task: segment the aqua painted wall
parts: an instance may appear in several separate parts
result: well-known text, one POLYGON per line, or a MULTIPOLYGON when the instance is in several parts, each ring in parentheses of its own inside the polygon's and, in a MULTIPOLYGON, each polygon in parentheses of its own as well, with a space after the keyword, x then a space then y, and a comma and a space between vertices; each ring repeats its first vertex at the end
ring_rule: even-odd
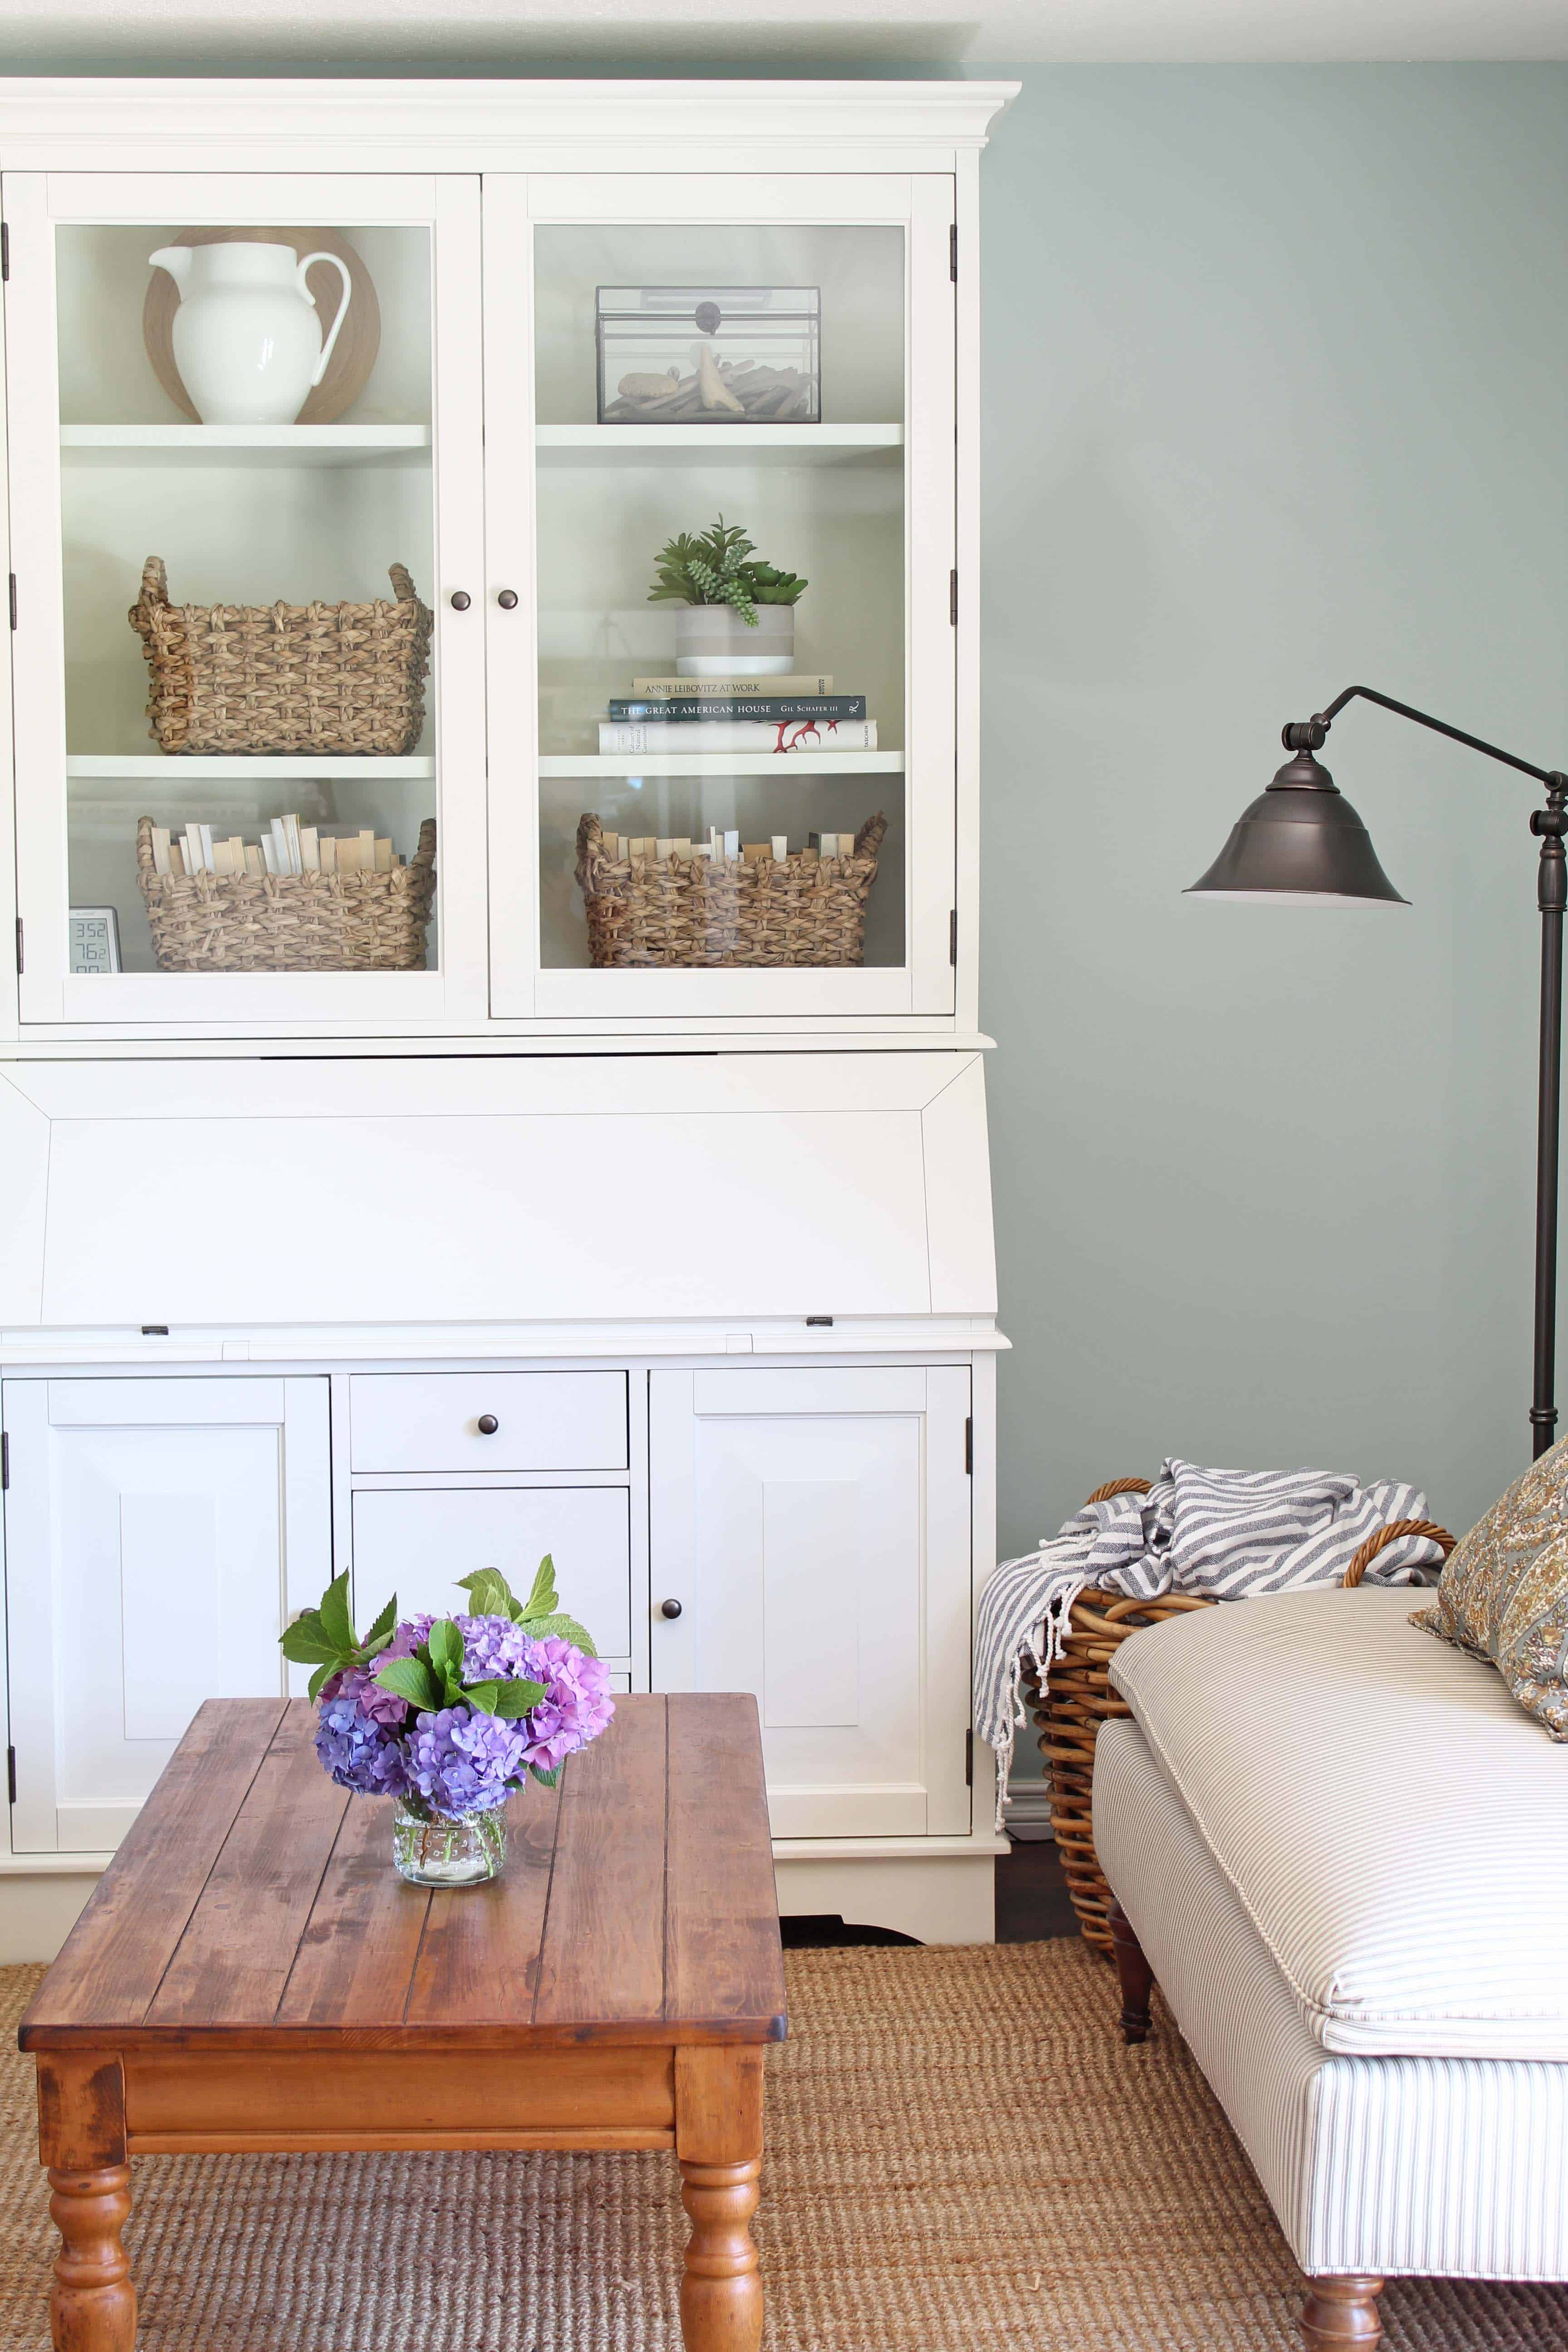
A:
POLYGON ((1021 1550, 1110 1475, 1154 1472, 1163 1454, 1259 1467, 1307 1462, 1423 1481, 1435 1515, 1462 1531, 1528 1458, 1538 926, 1529 783, 1363 705, 1340 719, 1324 756, 1412 908, 1368 913, 1204 905, 1181 898, 1281 759, 1277 731, 1353 680, 1375 685, 1547 764, 1567 764, 1568 67, 1030 70, 984 161, 984 1020, 998 1044, 989 1084, 1004 1319, 1015 1350, 1002 1364, 1001 1544, 1021 1550))

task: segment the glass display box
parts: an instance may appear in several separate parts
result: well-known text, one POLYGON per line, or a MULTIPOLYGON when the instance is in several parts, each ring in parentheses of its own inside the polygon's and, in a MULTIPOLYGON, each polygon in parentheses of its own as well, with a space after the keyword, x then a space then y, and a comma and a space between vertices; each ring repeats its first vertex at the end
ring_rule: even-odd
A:
POLYGON ((816 287, 647 285, 596 288, 598 421, 606 425, 794 424, 819 422, 821 415, 821 294, 816 287))

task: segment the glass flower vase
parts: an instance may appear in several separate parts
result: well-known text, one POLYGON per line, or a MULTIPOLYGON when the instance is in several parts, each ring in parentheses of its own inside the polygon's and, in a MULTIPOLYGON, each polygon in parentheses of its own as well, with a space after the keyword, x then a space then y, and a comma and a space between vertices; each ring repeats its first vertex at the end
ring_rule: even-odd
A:
POLYGON ((458 1887, 482 1884, 496 1878, 504 1868, 507 1849, 506 1806, 459 1817, 438 1814, 417 1799, 399 1798, 394 1801, 393 1850, 395 1869, 409 1883, 429 1887, 458 1887))

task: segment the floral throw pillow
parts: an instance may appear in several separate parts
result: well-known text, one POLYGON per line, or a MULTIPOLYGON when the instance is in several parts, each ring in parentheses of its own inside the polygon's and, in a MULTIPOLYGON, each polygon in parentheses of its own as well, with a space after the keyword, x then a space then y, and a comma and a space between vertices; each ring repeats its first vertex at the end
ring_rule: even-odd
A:
POLYGON ((1443 1569, 1435 1606, 1412 1613, 1411 1622, 1495 1664, 1520 1705, 1559 1740, 1568 1740, 1568 1441, 1566 1437, 1521 1475, 1456 1549, 1443 1569))

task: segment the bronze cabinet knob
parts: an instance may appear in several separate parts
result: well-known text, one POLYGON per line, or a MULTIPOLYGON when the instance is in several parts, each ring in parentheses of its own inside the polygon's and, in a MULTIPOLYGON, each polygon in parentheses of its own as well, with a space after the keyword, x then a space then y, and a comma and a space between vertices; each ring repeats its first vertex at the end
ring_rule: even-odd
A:
POLYGON ((519 600, 516 592, 509 588, 500 590, 497 595, 497 604, 503 610, 510 611, 516 607, 519 600))
POLYGON ((673 1621, 679 1618, 682 1613, 682 1604, 679 1599, 669 1598, 660 1603, 660 1613, 665 1619, 673 1621))
POLYGON ((493 1413, 486 1412, 478 1417, 477 1427, 479 1433, 488 1436, 496 1433, 499 1428, 499 1421, 493 1413))
POLYGON ((468 592, 458 590, 452 593, 449 598, 450 606, 458 612, 465 612, 469 609, 472 601, 468 592))

